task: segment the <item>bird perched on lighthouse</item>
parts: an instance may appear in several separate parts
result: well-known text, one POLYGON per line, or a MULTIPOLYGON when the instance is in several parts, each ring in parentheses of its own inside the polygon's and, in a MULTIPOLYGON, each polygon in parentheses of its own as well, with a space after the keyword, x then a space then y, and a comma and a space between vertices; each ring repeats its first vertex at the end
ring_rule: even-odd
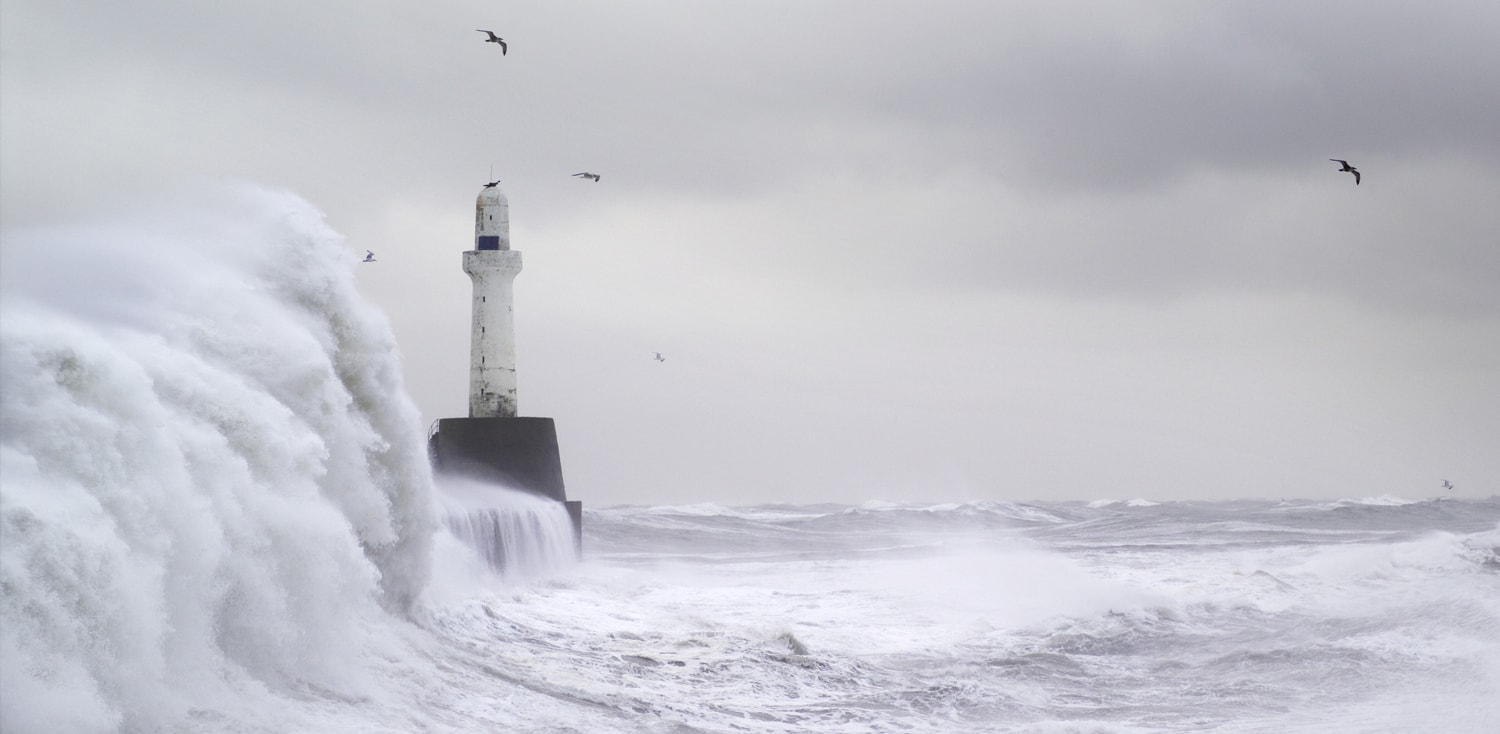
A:
POLYGON ((475 29, 479 32, 487 33, 488 37, 484 42, 491 42, 496 43, 502 48, 502 56, 507 54, 508 47, 503 38, 499 37, 492 31, 480 29, 475 29))
POLYGON ((1341 172, 1350 172, 1354 177, 1357 186, 1359 185, 1361 177, 1360 172, 1346 161, 1341 159, 1328 159, 1332 161, 1340 163, 1342 167, 1338 170, 1341 172))

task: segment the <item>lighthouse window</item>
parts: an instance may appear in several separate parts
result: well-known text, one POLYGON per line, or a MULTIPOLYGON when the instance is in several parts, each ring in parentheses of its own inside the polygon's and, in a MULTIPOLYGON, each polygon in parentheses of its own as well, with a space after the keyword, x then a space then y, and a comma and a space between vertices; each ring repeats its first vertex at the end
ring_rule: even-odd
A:
POLYGON ((487 298, 483 296, 481 298, 482 302, 486 302, 487 298))
POLYGON ((481 328, 481 332, 482 334, 485 333, 485 327, 482 326, 481 328))

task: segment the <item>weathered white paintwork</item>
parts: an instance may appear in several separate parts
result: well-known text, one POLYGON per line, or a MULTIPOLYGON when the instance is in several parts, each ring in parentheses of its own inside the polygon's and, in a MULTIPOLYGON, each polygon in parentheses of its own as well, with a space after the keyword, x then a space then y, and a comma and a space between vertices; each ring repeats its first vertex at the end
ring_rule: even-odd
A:
POLYGON ((471 332, 471 358, 469 418, 515 417, 517 413, 513 295, 513 280, 522 268, 521 253, 509 250, 508 201, 498 187, 487 187, 479 195, 476 206, 475 249, 463 253, 463 267, 473 284, 471 332))

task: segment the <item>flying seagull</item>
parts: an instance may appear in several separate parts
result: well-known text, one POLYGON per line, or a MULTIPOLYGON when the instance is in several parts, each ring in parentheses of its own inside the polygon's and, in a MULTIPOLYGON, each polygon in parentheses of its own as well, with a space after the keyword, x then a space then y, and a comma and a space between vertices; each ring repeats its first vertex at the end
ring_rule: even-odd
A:
POLYGON ((498 44, 502 50, 502 56, 506 55, 508 47, 503 38, 499 37, 492 31, 480 29, 475 29, 479 32, 483 32, 488 34, 488 38, 484 42, 493 42, 498 44))
POLYGON ((1346 161, 1341 159, 1328 159, 1332 161, 1340 163, 1343 167, 1338 171, 1343 172, 1349 172, 1353 174, 1357 185, 1359 185, 1361 176, 1360 172, 1346 161))
POLYGON ((1443 488, 1446 489, 1451 489, 1454 487, 1453 486, 1448 480, 1444 480, 1443 484, 1443 488))
POLYGON ((601 175, 588 172, 581 172, 579 173, 571 174, 575 177, 580 177, 586 179, 590 179, 595 182, 599 182, 601 175))
POLYGON ((666 358, 659 352, 655 352, 654 357, 655 361, 664 362, 666 358))
POLYGON ((375 262, 376 260, 375 256, 373 252, 367 249, 363 262, 375 262))

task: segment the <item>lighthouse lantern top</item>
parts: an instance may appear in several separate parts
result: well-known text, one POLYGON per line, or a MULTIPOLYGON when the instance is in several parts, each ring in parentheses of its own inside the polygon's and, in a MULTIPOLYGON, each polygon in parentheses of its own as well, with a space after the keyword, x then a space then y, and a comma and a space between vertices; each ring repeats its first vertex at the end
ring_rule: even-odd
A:
POLYGON ((508 200, 500 189, 493 184, 485 187, 479 194, 476 204, 475 250, 510 250, 509 235, 508 200))

